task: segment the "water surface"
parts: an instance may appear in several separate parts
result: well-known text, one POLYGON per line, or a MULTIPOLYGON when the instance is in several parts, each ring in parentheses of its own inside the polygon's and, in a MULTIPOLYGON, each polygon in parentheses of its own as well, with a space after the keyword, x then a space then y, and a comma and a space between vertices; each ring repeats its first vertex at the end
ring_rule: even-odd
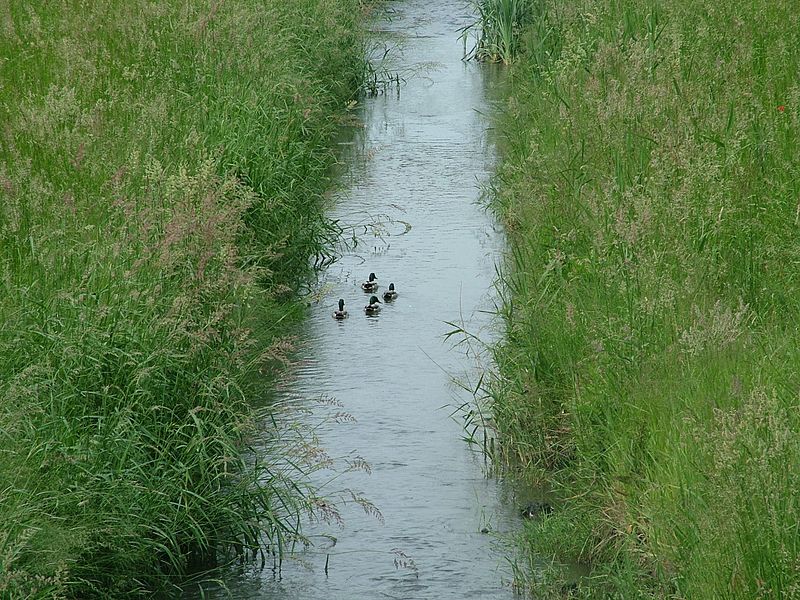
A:
POLYGON ((343 509, 344 526, 313 524, 306 529, 320 544, 283 565, 281 570, 247 573, 226 582, 234 598, 326 599, 385 598, 419 599, 512 598, 506 549, 495 532, 508 532, 519 526, 518 510, 503 497, 498 481, 485 477, 481 458, 462 441, 462 426, 450 416, 454 406, 465 400, 450 378, 474 367, 472 360, 443 340, 452 322, 463 323, 473 332, 489 338, 491 287, 503 240, 493 221, 476 202, 496 160, 489 133, 491 70, 473 63, 463 63, 458 31, 473 18, 463 3, 443 0, 392 1, 392 20, 381 25, 390 40, 401 43, 393 59, 408 79, 400 89, 363 102, 355 114, 362 123, 342 148, 342 161, 348 166, 331 209, 332 217, 353 228, 359 243, 323 274, 320 302, 312 307, 304 329, 304 355, 284 394, 304 398, 335 397, 356 422, 326 423, 319 431, 320 441, 332 456, 359 454, 369 462, 373 473, 347 472, 332 485, 361 492, 382 512, 382 522, 353 504, 343 509), (377 274, 381 293, 393 281, 400 296, 373 318, 362 311, 368 297, 358 286, 372 270, 377 274), (339 297, 344 298, 351 317, 340 323, 330 317, 339 297), (335 545, 316 536, 335 535, 335 545))

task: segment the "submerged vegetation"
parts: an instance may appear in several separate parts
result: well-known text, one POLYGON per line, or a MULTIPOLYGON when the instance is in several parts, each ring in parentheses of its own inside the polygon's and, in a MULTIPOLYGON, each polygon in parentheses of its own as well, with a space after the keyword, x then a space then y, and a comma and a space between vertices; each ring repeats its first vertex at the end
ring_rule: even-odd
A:
MULTIPOLYGON (((729 0, 652 1, 548 0, 521 35, 523 57, 512 73, 507 113, 501 122, 505 158, 494 182, 494 205, 506 224, 512 247, 501 281, 507 338, 497 349, 498 376, 491 387, 494 417, 508 461, 550 483, 562 500, 555 512, 530 523, 525 540, 533 554, 588 563, 594 576, 568 592, 572 597, 625 598, 787 598, 800 596, 800 504, 796 501, 800 477, 800 361, 798 235, 800 83, 800 15, 794 2, 758 0, 746 6, 729 0)), ((537 586, 537 569, 533 562, 526 585, 537 586)))
POLYGON ((297 310, 291 291, 308 270, 308 257, 324 251, 334 233, 320 212, 337 112, 349 101, 363 74, 359 0, 98 2, 11 2, 0 5, 0 219, 0 491, 0 597, 78 598, 166 594, 194 562, 256 551, 280 552, 305 504, 275 432, 264 430, 252 401, 263 394, 269 371, 286 355, 285 324, 297 310), (242 449, 257 435, 267 452, 259 461, 243 458, 242 449))

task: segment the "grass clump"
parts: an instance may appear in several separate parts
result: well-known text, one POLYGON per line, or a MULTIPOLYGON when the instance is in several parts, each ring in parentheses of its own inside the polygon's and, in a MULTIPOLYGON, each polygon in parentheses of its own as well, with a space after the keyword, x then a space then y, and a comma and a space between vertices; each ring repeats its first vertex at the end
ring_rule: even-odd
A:
POLYGON ((9 2, 0 7, 0 123, 0 362, 0 596, 14 598, 123 597, 169 593, 193 563, 261 550, 279 552, 306 506, 276 430, 262 430, 271 410, 256 411, 252 401, 263 393, 273 366, 285 353, 285 322, 298 312, 290 291, 308 272, 308 257, 324 250, 333 231, 321 213, 331 155, 328 148, 340 111, 358 85, 363 69, 359 24, 362 7, 359 1, 167 2, 9 2), (265 452, 257 461, 243 459, 243 449, 258 435, 265 452))
POLYGON ((798 128, 800 89, 793 75, 800 66, 798 15, 791 1, 757 2, 743 12, 736 2, 716 1, 610 3, 588 0, 570 4, 552 0, 521 35, 525 56, 511 74, 508 109, 503 119, 504 161, 494 182, 494 205, 506 223, 512 247, 502 279, 507 337, 497 349, 498 375, 492 389, 494 418, 501 433, 507 459, 551 481, 565 499, 558 513, 529 526, 527 541, 535 552, 591 564, 595 578, 570 594, 582 597, 788 598, 800 594, 797 477, 800 470, 798 335, 798 128))
POLYGON ((543 9, 543 2, 539 0, 475 0, 473 4, 477 17, 474 22, 462 30, 462 36, 466 45, 471 33, 475 33, 476 40, 472 49, 466 53, 468 58, 474 58, 481 61, 509 64, 516 59, 520 48, 520 33, 525 26, 532 21, 533 16, 543 9))

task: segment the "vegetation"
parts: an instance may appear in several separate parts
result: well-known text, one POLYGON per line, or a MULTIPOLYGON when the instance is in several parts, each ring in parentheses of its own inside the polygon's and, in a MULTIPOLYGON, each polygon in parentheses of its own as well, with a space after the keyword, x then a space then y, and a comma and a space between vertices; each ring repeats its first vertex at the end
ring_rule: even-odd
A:
MULTIPOLYGON (((512 247, 501 281, 507 338, 496 350, 498 374, 489 391, 506 458, 530 474, 549 481, 562 501, 554 514, 531 523, 523 541, 535 554, 588 563, 594 576, 566 592, 580 598, 783 598, 800 597, 800 504, 796 501, 800 477, 800 329, 798 120, 800 116, 800 14, 789 0, 757 0, 746 7, 730 0, 651 1, 549 0, 522 34, 523 57, 511 74, 509 106, 501 124, 505 159, 494 182, 493 204, 506 223, 512 247)), ((523 585, 538 585, 534 562, 523 585)))
POLYGON ((525 25, 533 20, 533 16, 542 10, 542 0, 472 0, 476 15, 476 21, 461 31, 466 46, 471 33, 476 33, 476 41, 472 49, 466 53, 469 58, 475 58, 480 61, 510 63, 517 57, 520 45, 520 33, 525 25))
POLYGON ((0 594, 5 598, 79 598, 166 594, 194 561, 260 550, 278 552, 307 501, 294 481, 281 442, 251 401, 263 394, 270 368, 286 354, 285 324, 298 309, 290 293, 308 270, 308 258, 324 250, 333 232, 320 211, 337 114, 357 87, 363 72, 359 0, 94 2, 72 0, 32 3, 13 0, 0 4, 0 276, 0 594), (254 463, 241 453, 257 434, 267 454, 254 463))

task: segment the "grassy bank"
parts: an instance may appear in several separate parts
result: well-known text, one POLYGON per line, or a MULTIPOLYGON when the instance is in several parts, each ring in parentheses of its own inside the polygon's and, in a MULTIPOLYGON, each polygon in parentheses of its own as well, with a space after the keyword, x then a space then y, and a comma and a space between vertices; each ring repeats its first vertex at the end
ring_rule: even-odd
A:
POLYGON ((234 555, 265 541, 271 551, 291 532, 304 501, 282 467, 285 449, 266 432, 259 434, 275 449, 256 465, 244 462, 241 451, 261 427, 251 401, 263 393, 270 369, 285 351, 284 324, 297 311, 291 290, 307 274, 309 257, 325 248, 333 233, 320 212, 336 116, 355 91, 363 70, 359 29, 361 0, 94 2, 70 1, 35 3, 0 2, 0 329, 0 596, 6 598, 80 598, 165 594, 195 560, 234 555))
MULTIPOLYGON (((495 180, 494 205, 507 225, 512 247, 502 278, 507 339, 497 350, 498 374, 490 392, 506 458, 531 476, 548 481, 560 502, 554 514, 530 523, 524 541, 533 554, 588 563, 593 575, 574 596, 606 598, 787 598, 800 596, 799 552, 800 417, 798 411, 800 349, 798 257, 800 166, 798 150, 800 17, 793 2, 757 0, 745 6, 729 0, 573 2, 550 1, 539 5, 523 35, 523 56, 512 72, 507 113, 502 121, 503 163, 495 180)), ((537 586, 534 566, 528 572, 526 585, 537 586)))

